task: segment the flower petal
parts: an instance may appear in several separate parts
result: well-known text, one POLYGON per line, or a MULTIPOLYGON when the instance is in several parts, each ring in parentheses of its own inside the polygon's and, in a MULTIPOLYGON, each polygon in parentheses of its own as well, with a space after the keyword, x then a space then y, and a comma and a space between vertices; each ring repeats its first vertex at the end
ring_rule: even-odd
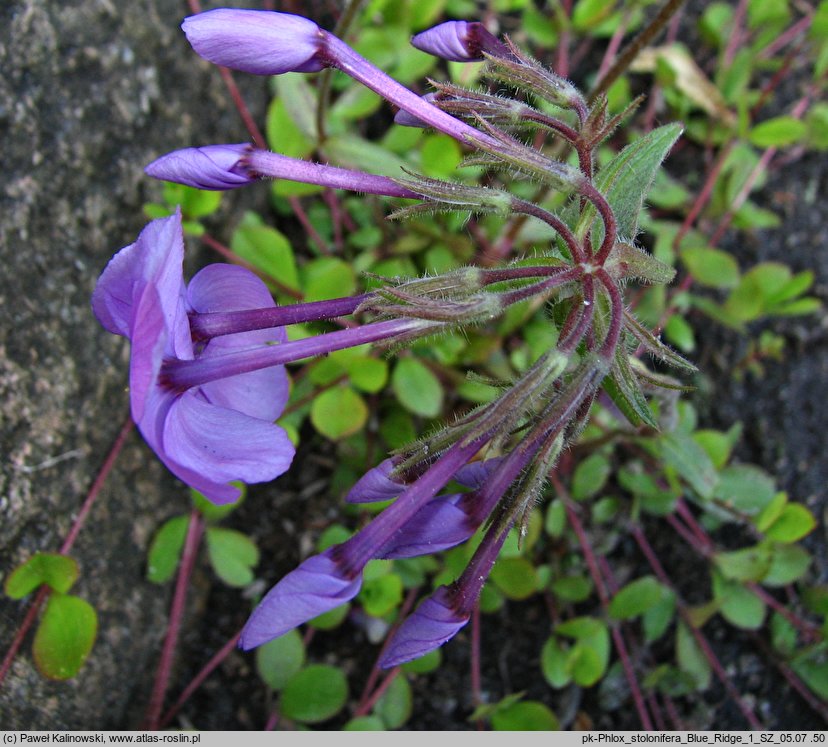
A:
POLYGON ((242 649, 249 650, 283 634, 299 625, 352 599, 359 591, 362 581, 361 576, 350 578, 343 575, 341 569, 327 552, 307 559, 272 588, 256 608, 243 629, 239 644, 242 649))
POLYGON ((455 494, 432 500, 420 509, 414 517, 398 532, 389 541, 376 556, 378 558, 391 559, 409 558, 441 551, 455 546, 469 539, 474 533, 477 527, 473 520, 458 503, 463 494, 455 494))
POLYGON ((439 647, 452 638, 469 621, 469 616, 458 613, 452 609, 446 587, 441 587, 420 604, 413 614, 406 619, 391 639, 387 648, 379 664, 382 668, 389 668, 417 658, 439 647))
POLYGON ((240 160, 251 147, 248 143, 216 145, 180 149, 160 157, 145 167, 145 174, 155 178, 178 183, 206 190, 226 190, 244 186, 255 181, 240 164, 240 160))
POLYGON ((482 487, 487 481, 492 473, 503 461, 505 457, 496 457, 488 460, 471 462, 459 469, 454 476, 454 480, 465 487, 469 487, 476 490, 482 487))
POLYGON ((252 483, 269 481, 284 473, 290 465, 294 454, 293 446, 282 428, 269 422, 209 403, 195 390, 189 390, 177 398, 169 410, 163 423, 162 451, 172 461, 217 483, 225 483, 236 480, 252 483))
POLYGON ((180 210, 175 215, 151 221, 142 231, 135 242, 116 253, 100 276, 92 297, 93 312, 104 328, 113 333, 128 337, 133 337, 132 323, 134 307, 147 285, 154 285, 165 321, 172 330, 174 324, 178 301, 184 286, 182 266, 184 249, 180 210))
POLYGON ((431 55, 452 61, 465 62, 482 59, 479 53, 475 56, 469 48, 469 31, 471 23, 463 21, 448 21, 421 32, 412 37, 411 42, 412 46, 431 55))
POLYGON ((321 40, 319 27, 307 18, 280 12, 220 8, 186 18, 181 26, 193 48, 199 55, 215 64, 254 74, 271 75, 289 72, 311 72, 321 70, 323 66, 316 58, 321 40))
MULTIPOLYGON (((225 264, 213 264, 203 269, 192 278, 187 291, 187 304, 197 313, 226 312, 258 308, 273 308, 275 304, 267 287, 257 276, 244 268, 225 264)), ((289 396, 288 378, 283 365, 264 369, 222 379, 201 386, 201 391, 211 403, 241 412, 252 417, 272 421, 281 415, 289 396)), ((212 339, 200 354, 201 359, 277 342, 285 342, 287 338, 284 327, 278 327, 220 336, 212 339)))
POLYGON ((395 466, 393 459, 388 458, 375 467, 367 471, 354 485, 346 496, 345 501, 351 503, 363 503, 385 501, 395 498, 406 489, 407 485, 389 478, 395 466))

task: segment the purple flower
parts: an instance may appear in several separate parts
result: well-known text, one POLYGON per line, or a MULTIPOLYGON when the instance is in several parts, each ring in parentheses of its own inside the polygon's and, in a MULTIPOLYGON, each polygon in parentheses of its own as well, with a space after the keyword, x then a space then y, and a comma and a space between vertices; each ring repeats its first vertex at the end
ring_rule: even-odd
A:
POLYGON ((289 72, 313 72, 321 70, 324 66, 318 59, 322 33, 316 24, 306 18, 286 13, 221 8, 191 16, 182 22, 182 28, 195 51, 201 56, 215 64, 256 74, 271 75, 289 72))
MULTIPOLYGON (((406 489, 394 503, 348 540, 306 560, 271 589, 253 613, 242 633, 240 647, 249 649, 262 644, 315 617, 340 605, 356 596, 361 586, 361 572, 372 558, 386 557, 398 547, 400 554, 393 557, 410 557, 415 543, 428 546, 428 535, 414 536, 405 527, 419 527, 420 531, 444 533, 434 538, 445 537, 446 528, 437 515, 428 510, 423 514, 423 507, 438 503, 453 508, 449 499, 433 500, 437 492, 449 481, 456 470, 480 448, 480 441, 452 446, 414 483, 406 489)), ((437 548, 425 549, 429 553, 437 548)))
POLYGON ((211 265, 196 275, 187 289, 182 273, 184 247, 180 212, 173 216, 148 223, 135 242, 116 253, 101 275, 91 299, 94 313, 105 329, 131 339, 130 396, 132 417, 147 442, 172 473, 216 503, 233 502, 240 492, 228 483, 236 479, 251 483, 271 480, 287 470, 295 452, 283 429, 273 423, 284 407, 288 393, 285 369, 275 367, 218 380, 177 393, 158 382, 164 359, 203 360, 270 342, 284 342, 284 329, 229 334, 194 348, 187 313, 225 311, 275 305, 265 285, 252 273, 236 266, 211 265))
POLYGON ((392 639, 379 664, 383 668, 389 668, 417 658, 443 645, 467 624, 471 614, 458 611, 448 587, 440 587, 433 595, 425 599, 413 613, 404 621, 392 639))
POLYGON ((248 144, 243 144, 214 145, 176 150, 157 159, 145 168, 145 173, 154 178, 183 184, 205 190, 226 190, 241 187, 256 181, 240 163, 240 159, 253 147, 248 144))
POLYGON ((332 548, 323 554, 311 556, 283 578, 260 602, 243 629, 239 643, 241 649, 248 650, 280 636, 301 624, 341 605, 356 596, 361 586, 361 572, 351 573, 333 558, 332 548))
POLYGON ((346 502, 353 503, 364 503, 384 501, 396 498, 407 487, 404 483, 394 480, 390 476, 395 466, 393 458, 388 458, 375 467, 367 471, 353 486, 345 498, 346 502))
POLYGON ((417 49, 446 60, 461 62, 467 62, 483 60, 483 53, 502 56, 507 51, 505 45, 490 33, 480 22, 448 21, 415 35, 411 40, 411 44, 417 49))

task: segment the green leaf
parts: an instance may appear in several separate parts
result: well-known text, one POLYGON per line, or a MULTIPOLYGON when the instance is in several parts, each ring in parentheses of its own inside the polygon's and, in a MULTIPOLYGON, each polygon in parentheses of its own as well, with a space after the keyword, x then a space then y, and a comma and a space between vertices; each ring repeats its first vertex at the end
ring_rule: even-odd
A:
POLYGON ((343 727, 343 731, 385 731, 386 728, 383 722, 379 717, 371 715, 372 716, 365 716, 357 717, 347 722, 343 727))
POLYGON ((713 573, 713 595, 719 606, 719 611, 725 619, 733 625, 742 629, 751 630, 757 630, 763 625, 766 609, 761 599, 739 582, 727 580, 717 573, 713 573))
POLYGON ((807 126, 803 121, 787 115, 783 115, 765 120, 752 128, 749 134, 749 138, 752 144, 760 148, 783 147, 794 144, 803 139, 807 134, 807 126))
POLYGON ((780 491, 774 497, 762 510, 754 519, 756 527, 759 531, 764 532, 779 518, 788 502, 788 496, 786 492, 780 491))
POLYGON ((630 619, 641 615, 658 604, 669 592, 654 576, 645 576, 631 582, 618 591, 611 601, 609 607, 609 615, 615 619, 622 620, 630 619))
POLYGON ((213 503, 204 497, 201 493, 194 489, 190 489, 190 495, 194 506, 208 523, 217 523, 223 519, 239 507, 246 497, 246 485, 239 481, 235 481, 231 484, 240 489, 241 493, 238 499, 233 503, 218 505, 213 503))
MULTIPOLYGON (((283 98, 277 97, 270 102, 266 116, 266 135, 268 143, 272 149, 282 154, 295 158, 304 158, 310 155, 314 147, 314 139, 303 132, 294 120, 283 98)), ((283 79, 286 76, 278 76, 283 79)))
POLYGON ((611 466, 608 459, 600 453, 594 453, 579 463, 574 472, 571 490, 573 499, 582 500, 593 497, 603 489, 611 472, 611 466))
POLYGON ((380 717, 388 730, 393 730, 401 728, 411 716, 413 708, 411 688, 405 676, 398 675, 391 683, 374 708, 374 713, 380 717))
POLYGON ((586 600, 592 592, 593 586, 592 582, 587 576, 564 576, 553 580, 551 584, 551 590, 555 596, 565 601, 574 602, 578 602, 586 600))
POLYGON ((795 542, 809 534, 816 526, 816 520, 808 509, 800 504, 787 504, 780 515, 772 525, 765 532, 767 538, 780 543, 790 543, 795 542))
POLYGON ((524 557, 501 557, 493 566, 490 576, 492 582, 508 599, 519 600, 528 599, 537 589, 538 585, 536 572, 533 564, 524 557))
POLYGON ((610 642, 608 629, 602 621, 589 617, 577 617, 560 624, 555 629, 555 633, 575 639, 576 643, 570 650, 567 666, 575 683, 583 687, 590 687, 600 680, 604 674, 609 663, 610 642))
POLYGON ((815 694, 824 700, 828 700, 828 652, 824 643, 810 651, 805 651, 790 664, 795 672, 815 694))
POLYGON ((566 527, 566 511, 565 504, 559 499, 555 499, 549 505, 547 509, 544 525, 545 532, 555 538, 561 537, 566 527))
POLYGON ((441 649, 437 648, 421 656, 402 665, 403 671, 414 674, 422 674, 432 672, 439 668, 442 662, 442 656, 441 649))
POLYGON ((419 360, 412 357, 405 357, 398 360, 391 377, 391 386, 398 400, 405 408, 418 415, 425 417, 435 417, 441 413, 443 405, 443 389, 439 380, 432 371, 419 360))
POLYGON ((689 628, 683 622, 679 622, 676 633, 676 655, 679 668, 684 672, 691 676, 694 681, 697 690, 705 690, 709 687, 711 679, 711 670, 708 662, 689 628))
POLYGON ((369 141, 353 135, 336 135, 328 138, 325 142, 323 148, 324 155, 332 162, 340 166, 386 176, 401 178, 407 177, 403 169, 412 167, 388 149, 369 141))
POLYGON ((751 516, 759 513, 771 502, 776 494, 776 487, 772 478, 760 468, 750 464, 740 464, 727 467, 719 472, 719 479, 714 491, 714 497, 726 505, 751 516))
POLYGON ((358 598, 367 614, 377 617, 380 617, 390 612, 401 604, 403 593, 403 584, 399 576, 394 573, 390 573, 379 577, 365 580, 359 593, 358 598))
POLYGON ((734 287, 738 284, 740 276, 738 262, 729 254, 713 247, 688 247, 681 250, 681 259, 694 279, 703 285, 718 288, 729 288, 734 287))
POLYGON ((148 580, 154 583, 163 583, 172 578, 178 566, 187 531, 189 520, 189 516, 177 516, 164 523, 156 533, 151 543, 148 555, 147 576, 148 580))
POLYGON ((569 659, 569 651, 556 636, 551 636, 545 643, 541 652, 541 667, 544 678, 553 688, 559 689, 567 685, 572 679, 568 665, 569 659))
POLYGON ((282 285, 297 291, 299 290, 299 280, 293 250, 289 241, 282 233, 270 227, 255 225, 243 225, 232 234, 231 247, 234 253, 277 281, 282 285))
POLYGON ((713 561, 724 577, 737 581, 757 581, 763 578, 770 568, 772 551, 768 545, 762 544, 730 552, 718 552, 713 557, 713 561))
POLYGON ((211 526, 206 529, 206 541, 209 560, 214 570, 221 580, 230 586, 243 587, 252 582, 254 577, 252 569, 259 562, 259 551, 255 544, 247 535, 235 530, 211 526))
POLYGON ((364 392, 371 393, 379 392, 386 385, 388 378, 388 363, 382 359, 367 357, 358 357, 348 362, 347 369, 351 384, 356 388, 364 392))
POLYGON ((356 284, 354 272, 351 265, 335 257, 320 257, 308 263, 302 270, 302 283, 304 290, 304 300, 308 302, 326 300, 350 295, 355 292, 356 284))
POLYGON ((305 648, 299 630, 293 629, 287 633, 264 644, 256 649, 256 666, 258 674, 265 684, 273 690, 280 690, 287 684, 288 680, 301 670, 305 662, 305 648))
POLYGON ((674 314, 670 318, 664 328, 664 334, 667 339, 685 353, 692 353, 696 348, 696 344, 694 331, 692 326, 688 323, 684 317, 674 314))
MULTIPOLYGON (((617 218, 619 236, 630 239, 636 236, 639 217, 645 197, 649 192, 655 176, 662 162, 682 132, 682 124, 672 123, 655 129, 627 146, 598 173, 595 180, 596 187, 605 195, 617 218)), ((593 230, 593 241, 598 245, 603 238, 603 225, 596 225, 593 230)), ((584 216, 591 221, 595 216, 594 210, 588 207, 584 216)), ((582 222, 578 227, 579 232, 589 224, 582 222)))
POLYGON ((350 609, 351 604, 347 602, 308 621, 308 625, 321 630, 330 630, 339 626, 346 618, 350 609))
POLYGON ((654 428, 658 426, 641 388, 640 384, 631 367, 624 346, 619 346, 615 356, 613 369, 610 375, 604 378, 602 386, 630 423, 636 426, 644 423, 654 428))
POLYGON ((521 701, 496 710, 491 717, 492 728, 496 731, 552 731, 560 729, 559 721, 553 712, 543 703, 536 701, 521 701))
POLYGON ((6 595, 13 599, 21 599, 33 591, 42 584, 46 584, 54 591, 65 594, 77 580, 79 573, 78 565, 74 559, 63 554, 37 552, 29 559, 15 568, 5 580, 4 588, 6 595))
POLYGON ((368 408, 361 396, 351 388, 347 386, 336 386, 319 394, 314 400, 311 407, 310 416, 311 422, 318 432, 332 440, 338 440, 359 432, 364 426, 368 417, 368 408))
POLYGON ((763 585, 773 587, 783 587, 803 577, 808 570, 812 559, 809 553, 802 546, 791 544, 782 544, 774 546, 769 569, 762 580, 763 585))
POLYGON ((642 624, 645 636, 645 640, 649 643, 659 639, 666 631, 675 616, 676 602, 676 598, 675 593, 671 590, 666 590, 660 601, 645 612, 642 618, 642 624))
POLYGON ((674 468, 687 484, 703 499, 708 499, 712 497, 719 478, 711 459, 705 450, 687 433, 676 431, 662 435, 656 440, 655 444, 661 458, 664 463, 674 468))
POLYGON ((95 642, 97 631, 97 615, 93 607, 86 601, 76 596, 53 593, 49 598, 34 639, 33 654, 36 667, 43 676, 56 680, 66 680, 76 675, 85 662, 95 642))
POLYGON ((325 721, 336 715, 346 704, 348 697, 348 685, 345 676, 341 670, 333 666, 317 664, 308 666, 289 679, 283 690, 280 705, 280 711, 287 718, 297 721, 311 724, 325 721))

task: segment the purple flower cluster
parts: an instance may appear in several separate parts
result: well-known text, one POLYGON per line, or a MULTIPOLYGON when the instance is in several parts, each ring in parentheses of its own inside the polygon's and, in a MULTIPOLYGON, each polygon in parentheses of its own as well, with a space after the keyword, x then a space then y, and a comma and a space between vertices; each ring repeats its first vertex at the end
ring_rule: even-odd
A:
MULTIPOLYGON (((591 203, 604 225, 602 245, 594 252, 588 234, 581 240, 554 214, 499 190, 417 177, 397 179, 291 158, 244 143, 187 148, 164 155, 145 168, 150 176, 208 190, 231 190, 271 177, 423 202, 398 212, 424 208, 524 214, 545 222, 559 234, 570 255, 571 264, 459 270, 452 276, 420 280, 357 297, 277 307, 264 284, 249 271, 231 265, 210 265, 185 284, 182 272, 184 245, 180 214, 150 222, 135 243, 118 252, 101 275, 91 304, 103 327, 131 340, 130 391, 132 414, 146 441, 174 474, 218 504, 234 500, 238 493, 231 481, 260 482, 274 479, 289 468, 294 449, 276 421, 285 406, 288 389, 284 363, 374 341, 408 341, 447 326, 485 322, 515 303, 534 297, 545 299, 565 285, 577 299, 563 322, 557 347, 542 356, 504 393, 426 440, 369 471, 352 489, 348 502, 393 501, 350 539, 306 560, 268 592, 243 629, 240 646, 254 648, 356 597, 364 568, 371 559, 408 558, 454 547, 486 528, 465 571, 451 585, 440 587, 401 625, 385 650, 382 666, 394 666, 441 646, 465 625, 510 529, 527 511, 564 444, 576 432, 613 361, 623 313, 620 294, 603 265, 616 245, 615 219, 605 199, 591 184, 591 156, 574 128, 524 104, 514 106, 495 96, 444 85, 438 95, 418 96, 356 53, 344 42, 302 16, 266 11, 220 9, 188 17, 181 25, 195 52, 215 64, 258 75, 338 69, 397 107, 399 122, 434 128, 503 165, 556 188, 579 194, 583 204, 591 203), (579 148, 580 169, 550 159, 490 124, 519 118, 549 129, 579 148), (375 312, 380 320, 288 343, 283 326, 305 321, 332 319, 359 310, 375 312), (610 311, 597 336, 592 328, 596 294, 604 290, 610 311), (476 461, 479 452, 499 455, 476 461), (585 339, 584 351, 572 355, 585 339)), ((496 79, 536 89, 549 101, 574 112, 583 125, 587 106, 576 89, 474 22, 451 21, 415 35, 411 43, 422 50, 452 61, 486 60, 497 66, 496 79)))

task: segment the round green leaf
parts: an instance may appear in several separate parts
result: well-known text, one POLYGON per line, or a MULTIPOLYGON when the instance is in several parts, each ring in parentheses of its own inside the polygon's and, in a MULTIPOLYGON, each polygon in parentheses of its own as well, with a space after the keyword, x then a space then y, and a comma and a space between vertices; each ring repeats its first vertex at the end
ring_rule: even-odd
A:
POLYGON ((350 265, 335 257, 322 257, 309 262, 302 270, 303 285, 306 302, 325 300, 349 295, 354 292, 356 285, 354 272, 350 265))
POLYGON ((507 598, 515 600, 523 600, 532 595, 538 588, 537 578, 534 566, 524 557, 500 558, 495 564, 491 573, 491 579, 494 584, 507 598))
POLYGON ((403 671, 414 674, 424 674, 438 669, 442 662, 442 656, 441 649, 437 648, 421 656, 402 665, 403 671))
POLYGON ((683 622, 679 622, 676 632, 676 656, 680 670, 690 676, 698 690, 705 690, 709 685, 711 677, 711 670, 708 662, 691 631, 683 622))
POLYGON ((316 723, 324 721, 336 715, 344 706, 348 697, 348 685, 345 676, 341 670, 333 666, 316 664, 311 665, 295 674, 287 683, 283 689, 280 707, 281 712, 286 718, 306 723, 316 723))
POLYGON ((602 659, 599 652, 583 642, 579 642, 570 650, 568 660, 568 667, 575 683, 582 687, 590 687, 598 682, 604 674, 606 664, 602 659))
POLYGON ((781 543, 791 543, 799 540, 811 532, 816 527, 816 520, 808 509, 804 505, 792 503, 785 506, 779 517, 766 531, 767 538, 781 543))
POLYGON ((376 705, 374 711, 382 720, 388 730, 400 729, 411 716, 413 706, 411 688, 405 676, 398 675, 391 683, 376 705))
POLYGON ((729 254, 718 249, 707 247, 689 247, 681 251, 681 258, 693 278, 703 285, 719 288, 725 288, 734 287, 739 281, 739 268, 735 259, 729 254))
POLYGON ((388 378, 388 365, 385 360, 367 357, 358 357, 348 362, 347 369, 351 383, 355 388, 368 393, 376 393, 384 387, 388 378))
POLYGON ((350 721, 343 727, 343 731, 384 731, 387 730, 382 720, 376 716, 364 716, 355 718, 350 721))
POLYGON ((609 462, 603 455, 595 453, 588 457, 579 463, 574 473, 571 491, 572 497, 579 501, 596 495, 605 485, 611 470, 609 462))
POLYGON ((329 630, 338 627, 346 617, 351 607, 350 603, 347 602, 308 621, 308 624, 315 628, 322 630, 329 630))
POLYGON ((300 671, 305 661, 305 648, 298 630, 294 629, 256 649, 256 665, 259 676, 272 690, 279 690, 283 688, 291 677, 300 671))
POLYGON ((781 147, 792 145, 805 137, 807 133, 807 125, 802 121, 791 116, 783 115, 765 120, 753 127, 749 134, 750 142, 760 148, 781 147))
POLYGON ((362 429, 368 419, 368 409, 362 397, 350 387, 344 386, 336 386, 321 393, 312 403, 310 414, 311 422, 318 432, 332 440, 338 440, 354 434, 362 429))
POLYGON ((189 522, 189 516, 177 516, 164 523, 155 534, 151 543, 148 555, 147 576, 148 580, 154 583, 163 583, 173 577, 179 562, 189 522))
POLYGON ((440 414, 443 404, 443 390, 440 382, 431 370, 415 358, 407 357, 399 360, 394 369, 391 381, 393 389, 398 400, 405 408, 418 415, 425 417, 435 417, 440 414))
POLYGON ((561 688, 567 685, 571 680, 571 674, 568 666, 569 656, 569 651, 556 637, 552 636, 544 644, 541 654, 541 667, 544 678, 554 688, 561 688))
POLYGON ((206 531, 206 538, 209 560, 219 578, 230 586, 242 587, 251 583, 254 577, 252 569, 259 561, 259 552, 254 542, 244 534, 239 531, 217 527, 208 527, 206 531))
POLYGON ((58 680, 65 680, 75 676, 84 663, 94 644, 97 631, 97 616, 95 610, 88 602, 75 596, 53 593, 48 600, 46 608, 36 633, 33 648, 34 661, 39 672, 47 678, 58 680))
POLYGON ((72 558, 63 554, 37 552, 33 556, 13 570, 4 583, 5 593, 13 599, 21 599, 33 591, 42 584, 46 584, 55 591, 61 593, 66 593, 77 579, 79 571, 76 561, 72 558))
POLYGON ((769 569, 762 579, 762 584, 766 586, 781 587, 798 580, 807 572, 811 562, 811 557, 807 550, 798 545, 776 545, 773 550, 769 569))
POLYGON ((396 608, 402 601, 403 583, 398 575, 391 573, 379 577, 365 580, 359 594, 359 600, 367 613, 375 617, 381 617, 396 608))
POLYGON ((492 726, 495 731, 551 731, 560 729, 558 720, 554 713, 543 703, 536 701, 521 701, 495 711, 491 719, 492 726))
POLYGON ((619 590, 610 603, 609 608, 610 616, 616 619, 623 620, 637 617, 658 604, 667 591, 663 585, 653 576, 646 576, 635 580, 619 590))

